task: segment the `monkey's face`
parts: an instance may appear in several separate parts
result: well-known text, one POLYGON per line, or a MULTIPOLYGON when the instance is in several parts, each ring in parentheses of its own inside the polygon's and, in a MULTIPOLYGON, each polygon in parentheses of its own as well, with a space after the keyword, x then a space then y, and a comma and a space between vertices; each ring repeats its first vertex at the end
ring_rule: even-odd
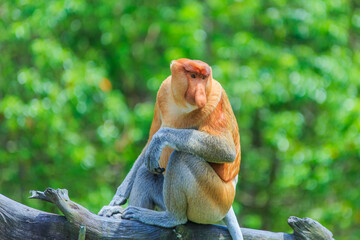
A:
POLYGON ((210 91, 211 85, 211 69, 208 64, 198 60, 192 60, 183 58, 183 59, 174 60, 171 64, 172 78, 173 79, 172 86, 176 88, 177 93, 181 94, 184 100, 189 104, 200 108, 204 107, 207 101, 207 96, 210 91))
POLYGON ((208 80, 208 76, 201 75, 195 72, 187 72, 186 74, 188 83, 188 87, 186 92, 185 95, 185 99, 188 103, 192 105, 196 105, 199 109, 200 108, 204 107, 207 101, 206 91, 206 87, 208 80))

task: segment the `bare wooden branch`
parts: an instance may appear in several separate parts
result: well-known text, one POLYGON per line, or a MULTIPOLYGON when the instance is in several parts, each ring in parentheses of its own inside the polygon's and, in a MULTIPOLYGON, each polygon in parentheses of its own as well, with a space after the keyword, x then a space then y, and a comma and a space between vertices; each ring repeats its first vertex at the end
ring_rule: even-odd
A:
MULTIPOLYGON (((55 189, 48 188, 44 192, 38 191, 31 191, 30 198, 44 200, 55 204, 62 212, 65 216, 58 215, 37 210, 26 206, 12 200, 0 194, 0 239, 12 239, 16 240, 31 239, 104 239, 231 239, 226 227, 218 225, 203 225, 190 222, 172 229, 168 229, 155 226, 146 225, 136 221, 127 220, 102 217, 95 214, 78 204, 70 200, 66 189, 55 189)), ((288 223, 294 229, 294 234, 280 233, 276 233, 265 231, 242 228, 243 234, 246 240, 260 239, 269 240, 329 240, 333 239, 330 231, 317 222, 309 218, 302 219, 295 217, 290 217, 288 223)))

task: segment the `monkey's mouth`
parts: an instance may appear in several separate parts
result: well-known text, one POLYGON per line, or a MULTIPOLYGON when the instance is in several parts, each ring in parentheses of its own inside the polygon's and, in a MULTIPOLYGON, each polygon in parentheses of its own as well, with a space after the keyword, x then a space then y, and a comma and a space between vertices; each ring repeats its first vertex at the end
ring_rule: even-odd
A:
POLYGON ((191 105, 196 106, 198 108, 203 108, 206 104, 207 100, 206 98, 206 94, 204 93, 195 91, 195 93, 190 94, 186 94, 185 97, 186 101, 191 105))

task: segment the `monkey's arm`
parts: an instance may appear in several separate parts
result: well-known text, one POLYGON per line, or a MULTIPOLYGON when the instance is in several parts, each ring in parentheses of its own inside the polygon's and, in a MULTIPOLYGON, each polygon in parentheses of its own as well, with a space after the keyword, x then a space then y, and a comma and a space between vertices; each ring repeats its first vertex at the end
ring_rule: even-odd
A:
POLYGON ((213 135, 208 133, 192 129, 161 128, 153 137, 145 154, 145 163, 150 171, 154 173, 158 173, 160 167, 158 163, 163 147, 168 146, 176 150, 188 153, 202 157, 205 161, 216 163, 226 163, 233 162, 236 157, 235 145, 231 139, 230 133, 225 133, 221 136, 217 135, 213 135))

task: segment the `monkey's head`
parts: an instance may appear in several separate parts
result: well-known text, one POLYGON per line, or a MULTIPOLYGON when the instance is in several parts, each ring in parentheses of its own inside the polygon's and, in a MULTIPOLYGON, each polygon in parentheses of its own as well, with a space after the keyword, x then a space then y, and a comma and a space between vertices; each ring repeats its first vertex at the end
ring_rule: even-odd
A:
POLYGON ((177 102, 182 104, 183 106, 187 106, 189 104, 198 108, 204 107, 207 102, 208 95, 211 91, 212 79, 211 69, 209 65, 199 60, 192 60, 184 58, 172 61, 170 67, 172 75, 171 82, 171 86, 172 92, 177 102))

